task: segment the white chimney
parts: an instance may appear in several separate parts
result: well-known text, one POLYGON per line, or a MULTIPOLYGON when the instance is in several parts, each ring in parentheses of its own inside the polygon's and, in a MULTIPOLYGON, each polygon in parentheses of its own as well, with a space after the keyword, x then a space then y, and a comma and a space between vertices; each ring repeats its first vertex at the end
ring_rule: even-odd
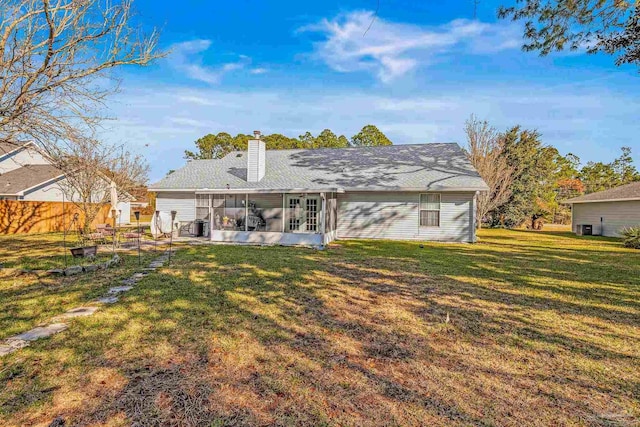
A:
POLYGON ((254 131, 254 139, 248 141, 247 171, 247 182, 258 182, 265 176, 265 143, 260 138, 261 136, 260 131, 254 131))

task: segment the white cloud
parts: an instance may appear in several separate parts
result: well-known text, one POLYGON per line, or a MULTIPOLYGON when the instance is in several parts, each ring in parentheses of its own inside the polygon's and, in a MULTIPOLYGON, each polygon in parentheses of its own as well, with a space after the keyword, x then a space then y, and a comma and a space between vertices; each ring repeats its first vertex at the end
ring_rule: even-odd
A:
POLYGON ((259 67, 257 68, 251 69, 250 72, 252 74, 256 74, 256 75, 260 74, 264 74, 268 72, 269 70, 266 68, 259 67))
POLYGON ((234 71, 243 69, 251 64, 251 58, 245 55, 239 55, 237 61, 223 64, 217 67, 212 67, 203 65, 202 60, 202 53, 209 49, 211 42, 210 40, 200 39, 173 44, 170 49, 171 53, 168 59, 170 65, 177 70, 185 73, 187 77, 196 80, 211 84, 219 84, 225 74, 234 71))
POLYGON ((313 56, 323 61, 334 70, 342 72, 367 71, 373 73, 383 82, 388 82, 401 76, 421 65, 426 65, 443 54, 458 51, 474 54, 490 54, 506 49, 516 48, 520 46, 521 29, 512 23, 502 23, 492 24, 460 19, 435 27, 427 27, 386 21, 367 11, 361 11, 339 16, 331 20, 325 19, 316 24, 303 27, 298 31, 319 33, 324 36, 324 40, 315 43, 313 56))
POLYGON ((219 102, 215 100, 212 100, 197 96, 193 95, 181 95, 177 97, 180 102, 196 104, 204 106, 210 106, 219 105, 219 102))
POLYGON ((183 127, 200 129, 213 127, 220 126, 220 124, 208 120, 204 120, 200 119, 198 120, 186 117, 170 117, 169 122, 179 126, 183 126, 183 127))

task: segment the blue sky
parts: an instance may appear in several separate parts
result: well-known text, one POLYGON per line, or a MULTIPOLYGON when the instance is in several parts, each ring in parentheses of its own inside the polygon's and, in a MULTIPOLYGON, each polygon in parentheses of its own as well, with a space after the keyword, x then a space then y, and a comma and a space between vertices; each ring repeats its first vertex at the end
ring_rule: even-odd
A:
POLYGON ((122 70, 120 92, 106 104, 112 119, 102 133, 111 142, 127 144, 132 150, 144 154, 151 165, 151 182, 184 164, 183 153, 199 137, 209 132, 248 133, 254 130, 297 136, 308 130, 316 134, 326 127, 350 137, 369 122, 381 128, 396 144, 454 141, 464 145, 463 123, 472 113, 501 130, 517 124, 540 131, 545 143, 556 146, 562 153, 573 152, 584 161, 610 161, 618 155, 620 146, 632 146, 636 163, 640 163, 639 74, 634 67, 615 68, 611 57, 568 52, 544 57, 521 51, 521 24, 495 19, 498 2, 482 1, 478 6, 477 19, 473 20, 473 1, 445 2, 422 2, 402 0, 381 0, 376 19, 372 17, 378 1, 333 1, 301 2, 242 0, 233 2, 184 0, 180 2, 136 0, 138 23, 161 29, 161 47, 172 52, 151 67, 122 70))

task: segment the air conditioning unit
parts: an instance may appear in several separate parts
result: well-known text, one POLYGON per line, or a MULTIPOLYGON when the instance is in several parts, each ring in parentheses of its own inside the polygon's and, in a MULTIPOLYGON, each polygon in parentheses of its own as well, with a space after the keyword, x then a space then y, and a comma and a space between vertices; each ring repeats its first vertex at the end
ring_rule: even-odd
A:
POLYGON ((593 235, 593 225, 582 224, 578 224, 577 227, 577 235, 583 235, 581 236, 589 235, 593 235))

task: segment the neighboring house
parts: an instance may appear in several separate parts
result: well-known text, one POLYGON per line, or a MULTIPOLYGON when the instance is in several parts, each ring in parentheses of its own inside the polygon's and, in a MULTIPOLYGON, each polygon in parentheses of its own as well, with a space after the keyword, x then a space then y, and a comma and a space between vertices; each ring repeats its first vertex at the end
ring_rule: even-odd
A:
MULTIPOLYGON (((63 202, 66 178, 64 172, 52 165, 48 158, 31 142, 19 146, 12 144, 0 142, 0 200, 12 200, 42 202, 63 202)), ((129 223, 131 202, 126 194, 117 205, 122 223, 129 223)), ((67 195, 66 201, 70 201, 67 195)))
POLYGON ((640 226, 640 181, 602 191, 589 194, 567 200, 563 203, 572 204, 572 230, 576 233, 580 232, 583 225, 592 226, 593 234, 614 237, 620 236, 620 232, 624 227, 640 226))
POLYGON ((218 160, 191 160, 185 166, 150 186, 149 190, 157 193, 156 208, 160 212, 176 211, 181 230, 198 234, 202 228, 211 241, 247 243, 324 245, 336 238, 376 238, 410 240, 472 242, 476 240, 475 229, 476 193, 489 189, 469 162, 463 150, 456 143, 448 143, 333 149, 301 150, 267 150, 256 132, 256 139, 249 141, 248 152, 235 151, 218 160))

